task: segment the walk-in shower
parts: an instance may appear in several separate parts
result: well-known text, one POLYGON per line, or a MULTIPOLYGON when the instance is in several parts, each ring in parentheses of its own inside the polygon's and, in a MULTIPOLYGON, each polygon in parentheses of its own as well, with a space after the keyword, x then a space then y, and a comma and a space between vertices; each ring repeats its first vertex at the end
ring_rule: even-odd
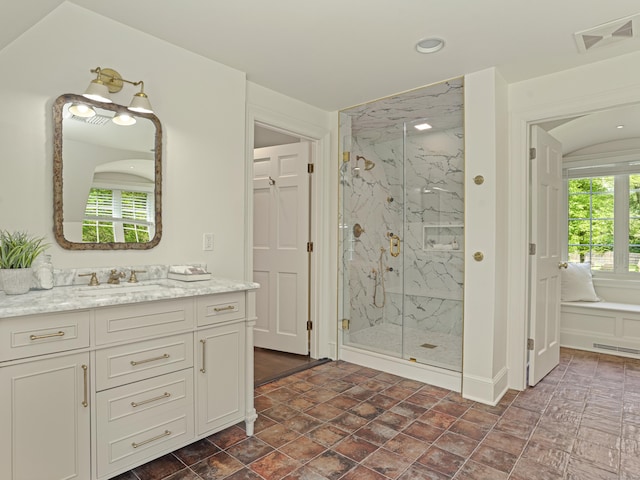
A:
POLYGON ((399 363, 410 363, 459 375, 462 363, 464 249, 464 164, 463 79, 456 79, 340 111, 341 154, 340 159, 341 302, 342 322, 341 358, 390 358, 399 363))

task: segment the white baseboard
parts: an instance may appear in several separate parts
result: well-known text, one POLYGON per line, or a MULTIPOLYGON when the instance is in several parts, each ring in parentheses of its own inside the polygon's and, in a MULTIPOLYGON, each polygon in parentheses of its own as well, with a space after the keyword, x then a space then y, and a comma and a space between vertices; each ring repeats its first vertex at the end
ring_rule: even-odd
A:
POLYGON ((465 374, 463 376, 463 386, 462 384, 463 397, 471 400, 490 405, 495 406, 506 392, 508 389, 508 371, 505 366, 492 378, 488 378, 465 374))

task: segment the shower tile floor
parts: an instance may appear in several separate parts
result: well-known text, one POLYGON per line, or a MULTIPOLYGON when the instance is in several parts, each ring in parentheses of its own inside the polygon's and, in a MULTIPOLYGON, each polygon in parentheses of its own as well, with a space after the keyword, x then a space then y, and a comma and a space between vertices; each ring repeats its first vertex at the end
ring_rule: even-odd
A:
POLYGON ((404 327, 404 336, 402 326, 393 324, 380 324, 349 333, 348 340, 345 336, 345 345, 347 345, 397 357, 408 358, 415 358, 417 362, 460 372, 462 364, 462 337, 454 335, 436 332, 426 331, 422 329, 410 327, 404 327), (435 345, 435 349, 424 347, 424 344, 435 345), (404 355, 402 355, 403 349, 403 335, 405 342, 404 355))
POLYGON ((247 437, 241 423, 118 476, 117 480, 496 480, 634 480, 640 479, 640 360, 566 349, 562 349, 560 364, 535 387, 521 392, 509 390, 496 406, 488 406, 464 399, 457 393, 345 362, 330 362, 262 386, 255 390, 255 405, 259 415, 253 437, 247 437))

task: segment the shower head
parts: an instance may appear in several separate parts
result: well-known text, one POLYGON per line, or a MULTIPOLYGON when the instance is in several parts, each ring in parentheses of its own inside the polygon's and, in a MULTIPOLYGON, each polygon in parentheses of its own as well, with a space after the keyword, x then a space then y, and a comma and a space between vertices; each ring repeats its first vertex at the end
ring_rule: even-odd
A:
POLYGON ((372 161, 367 159, 363 156, 358 155, 357 157, 356 155, 356 165, 358 160, 363 160, 364 162, 364 169, 368 171, 369 170, 373 169, 375 166, 375 162, 372 161))

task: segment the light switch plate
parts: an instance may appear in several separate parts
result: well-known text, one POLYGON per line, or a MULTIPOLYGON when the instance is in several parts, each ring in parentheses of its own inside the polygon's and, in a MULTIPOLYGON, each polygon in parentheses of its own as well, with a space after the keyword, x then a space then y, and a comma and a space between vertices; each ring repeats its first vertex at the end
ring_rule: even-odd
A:
POLYGON ((204 233, 203 236, 203 250, 206 251, 213 251, 214 247, 214 237, 213 233, 204 233))

